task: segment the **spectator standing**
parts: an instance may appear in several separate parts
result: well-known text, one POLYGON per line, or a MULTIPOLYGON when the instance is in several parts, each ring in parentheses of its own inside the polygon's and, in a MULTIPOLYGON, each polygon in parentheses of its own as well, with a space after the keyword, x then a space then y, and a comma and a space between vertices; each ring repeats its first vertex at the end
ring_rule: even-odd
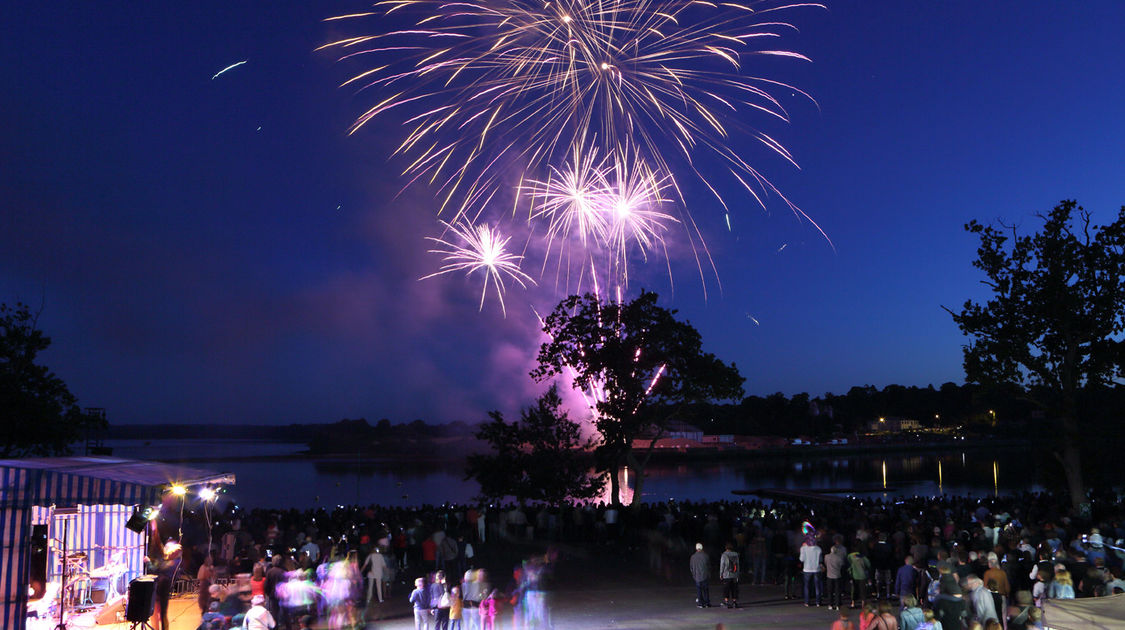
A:
POLYGON ((999 618, 995 609, 995 603, 991 592, 985 588, 982 580, 975 576, 968 577, 968 586, 970 590, 970 600, 972 612, 972 619, 984 625, 990 620, 998 620, 999 618))
POLYGON ((729 608, 738 608, 739 554, 733 550, 733 544, 728 542, 723 553, 720 558, 720 578, 724 585, 724 597, 723 606, 729 608))
POLYGON ((987 556, 987 564, 989 568, 982 574, 982 579, 987 585, 990 581, 994 581, 996 585, 996 591, 1006 598, 1010 596, 1010 583, 1006 572, 1000 568, 1000 563, 997 554, 990 552, 987 556))
POLYGON ((417 578, 415 581, 415 589, 410 593, 409 600, 412 606, 414 619, 414 626, 415 630, 428 630, 430 618, 429 607, 429 597, 425 587, 425 582, 423 578, 417 578))
POLYGON ((689 559, 689 564, 690 572, 697 588, 697 594, 696 603, 699 608, 703 608, 710 607, 709 589, 710 561, 708 554, 704 551, 702 543, 696 543, 695 552, 689 559))
POLYGON ((798 559, 802 566, 804 605, 810 607, 810 593, 815 593, 816 606, 820 607, 823 593, 819 583, 819 574, 822 551, 813 538, 809 535, 801 546, 798 559))
POLYGON ((847 562, 846 549, 838 542, 832 546, 829 554, 824 559, 826 574, 828 598, 828 607, 832 610, 839 610, 842 597, 842 586, 844 579, 844 573, 847 562))
POLYGON ((875 599, 890 599, 892 592, 892 574, 895 569, 894 552, 892 545, 888 542, 886 532, 879 532, 878 539, 871 551, 871 562, 874 571, 875 599))
POLYGON ((907 555, 903 564, 897 571, 894 582, 894 594, 898 597, 901 602, 906 595, 915 595, 917 590, 917 584, 918 572, 913 565, 914 557, 907 555))
POLYGON ((868 596, 868 580, 871 574, 872 568, 871 561, 863 554, 863 544, 859 543, 856 550, 848 555, 850 573, 852 582, 851 595, 851 608, 857 608, 857 593, 858 595, 858 606, 864 606, 868 596))
POLYGON ((376 546, 367 556, 361 569, 361 572, 365 573, 368 579, 368 584, 366 596, 366 604, 370 605, 373 593, 377 595, 378 603, 383 603, 384 599, 383 588, 383 583, 387 568, 387 563, 385 557, 376 546))

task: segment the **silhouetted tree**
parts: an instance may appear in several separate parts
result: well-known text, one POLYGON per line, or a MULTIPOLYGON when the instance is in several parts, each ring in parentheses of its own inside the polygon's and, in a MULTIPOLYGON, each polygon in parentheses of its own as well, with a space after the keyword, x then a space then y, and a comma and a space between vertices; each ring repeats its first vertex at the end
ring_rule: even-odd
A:
POLYGON ((13 306, 0 303, 0 457, 50 456, 70 453, 70 445, 81 438, 88 429, 105 429, 104 420, 81 412, 65 383, 45 366, 36 363, 37 355, 50 346, 51 340, 37 328, 37 318, 25 304, 17 303, 13 306))
POLYGON ((674 311, 658 306, 656 293, 643 292, 631 302, 605 301, 593 294, 566 297, 545 320, 543 329, 551 340, 541 346, 533 377, 540 381, 565 373, 572 373, 574 387, 585 391, 596 390, 596 423, 601 439, 597 449, 600 468, 610 472, 612 503, 620 504, 617 470, 625 464, 635 472, 635 496, 641 496, 645 469, 654 445, 669 421, 687 405, 710 400, 727 400, 742 397, 742 379, 733 363, 728 365, 702 349, 701 335, 690 324, 676 320, 674 311), (639 458, 633 450, 633 440, 647 431, 654 434, 649 448, 639 458))
POLYGON ((533 406, 523 411, 520 420, 509 425, 498 410, 490 413, 491 421, 480 426, 475 436, 491 445, 492 453, 470 455, 467 461, 466 476, 477 480, 485 497, 498 498, 512 496, 521 501, 539 501, 551 504, 558 504, 569 499, 589 499, 600 493, 603 486, 600 477, 591 476, 587 450, 592 446, 589 440, 582 438, 580 425, 567 417, 556 388, 554 384, 533 406))
POLYGON ((1015 229, 1001 224, 1001 229, 972 222, 964 227, 981 238, 974 266, 984 272, 993 297, 984 305, 968 300, 960 313, 950 312, 963 333, 971 339, 964 349, 964 367, 968 381, 986 384, 1029 384, 1028 396, 1059 423, 1058 442, 1054 454, 1064 470, 1073 506, 1081 505, 1086 495, 1082 471, 1083 422, 1078 413, 1080 398, 1113 385, 1115 380, 1125 376, 1125 343, 1120 338, 1125 329, 1125 206, 1112 224, 1092 226, 1089 213, 1072 201, 1063 201, 1045 217, 1041 232, 1020 237, 1015 229))

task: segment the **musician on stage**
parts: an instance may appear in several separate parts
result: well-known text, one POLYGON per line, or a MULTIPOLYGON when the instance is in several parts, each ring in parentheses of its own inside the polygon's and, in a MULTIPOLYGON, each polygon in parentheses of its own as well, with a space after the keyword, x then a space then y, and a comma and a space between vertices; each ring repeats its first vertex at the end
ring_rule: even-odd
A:
POLYGON ((181 563, 182 557, 182 546, 172 538, 161 544, 158 528, 153 520, 152 529, 150 556, 146 559, 149 563, 149 572, 156 575, 156 603, 157 609, 155 614, 159 616, 159 630, 170 630, 168 609, 172 585, 181 563))

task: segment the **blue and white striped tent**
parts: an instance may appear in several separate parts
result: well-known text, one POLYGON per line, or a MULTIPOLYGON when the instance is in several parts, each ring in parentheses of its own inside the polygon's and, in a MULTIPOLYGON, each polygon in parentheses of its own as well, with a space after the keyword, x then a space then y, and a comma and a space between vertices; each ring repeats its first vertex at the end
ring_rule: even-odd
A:
MULTIPOLYGON (((234 475, 156 462, 104 457, 64 457, 0 461, 0 597, 3 607, 0 611, 0 629, 25 630, 28 595, 31 527, 36 523, 53 524, 54 510, 73 507, 68 535, 68 550, 89 549, 88 558, 99 565, 107 562, 113 550, 120 550, 133 573, 141 570, 139 564, 143 549, 143 537, 126 529, 124 524, 136 506, 150 506, 160 502, 163 493, 175 485, 187 487, 235 483, 234 475)), ((60 538, 63 532, 51 531, 49 537, 60 538)))

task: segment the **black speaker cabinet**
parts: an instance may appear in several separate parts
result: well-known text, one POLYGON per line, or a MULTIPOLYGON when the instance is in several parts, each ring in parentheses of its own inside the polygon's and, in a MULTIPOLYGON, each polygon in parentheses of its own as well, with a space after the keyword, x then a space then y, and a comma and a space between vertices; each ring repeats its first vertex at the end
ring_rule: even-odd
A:
POLYGON ((32 598, 37 598, 43 595, 46 585, 48 552, 47 545, 47 524, 33 525, 30 543, 30 559, 29 582, 34 592, 32 598))
POLYGON ((129 585, 126 606, 126 622, 142 622, 147 621, 152 617, 155 607, 155 576, 145 575, 132 580, 129 585))

